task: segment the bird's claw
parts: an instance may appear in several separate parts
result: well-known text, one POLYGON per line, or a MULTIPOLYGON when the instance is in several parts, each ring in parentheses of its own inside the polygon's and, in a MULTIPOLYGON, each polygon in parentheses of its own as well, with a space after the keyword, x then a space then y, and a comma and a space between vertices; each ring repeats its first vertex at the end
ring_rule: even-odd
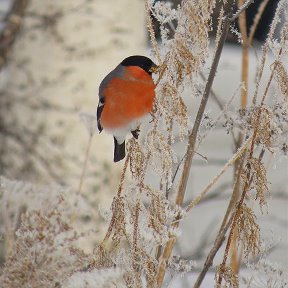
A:
POLYGON ((137 130, 131 131, 131 133, 135 139, 138 139, 140 131, 140 129, 139 128, 135 129, 137 130))

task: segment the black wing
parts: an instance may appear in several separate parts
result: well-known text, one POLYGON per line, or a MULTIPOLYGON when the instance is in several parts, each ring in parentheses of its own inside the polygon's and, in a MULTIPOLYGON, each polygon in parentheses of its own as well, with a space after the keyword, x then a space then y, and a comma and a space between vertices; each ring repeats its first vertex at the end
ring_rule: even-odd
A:
POLYGON ((100 122, 101 117, 101 113, 102 113, 104 107, 104 103, 105 101, 104 97, 100 97, 99 99, 99 103, 97 109, 97 126, 100 134, 103 129, 103 127, 101 125, 101 120, 100 122))
POLYGON ((99 103, 97 109, 97 125, 99 130, 99 134, 103 129, 103 128, 101 124, 101 114, 103 110, 105 104, 105 100, 104 91, 107 86, 112 79, 116 77, 122 77, 123 71, 123 67, 120 65, 118 65, 115 69, 108 74, 102 81, 99 87, 99 103))

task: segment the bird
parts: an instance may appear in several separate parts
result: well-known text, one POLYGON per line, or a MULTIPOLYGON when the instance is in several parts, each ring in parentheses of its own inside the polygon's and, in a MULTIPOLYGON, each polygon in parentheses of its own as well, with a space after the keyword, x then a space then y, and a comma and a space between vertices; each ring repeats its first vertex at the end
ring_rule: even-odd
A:
POLYGON ((139 127, 144 118, 153 111, 153 105, 155 97, 155 90, 156 86, 152 77, 152 73, 157 73, 158 66, 149 58, 141 55, 134 55, 126 58, 101 81, 99 88, 99 100, 97 110, 97 126, 100 134, 103 129, 109 134, 112 134, 114 139, 114 162, 117 162, 125 158, 126 151, 125 146, 126 136, 131 133, 134 138, 138 139, 140 131, 139 127))

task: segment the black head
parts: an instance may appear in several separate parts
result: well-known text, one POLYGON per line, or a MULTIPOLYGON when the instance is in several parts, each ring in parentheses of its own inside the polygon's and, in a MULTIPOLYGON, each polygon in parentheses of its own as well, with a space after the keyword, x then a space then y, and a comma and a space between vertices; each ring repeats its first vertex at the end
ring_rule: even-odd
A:
POLYGON ((126 66, 136 66, 140 67, 144 70, 149 74, 152 74, 153 72, 153 68, 151 71, 151 68, 157 67, 155 63, 150 59, 148 57, 137 55, 133 56, 131 56, 125 59, 121 62, 121 65, 126 66))

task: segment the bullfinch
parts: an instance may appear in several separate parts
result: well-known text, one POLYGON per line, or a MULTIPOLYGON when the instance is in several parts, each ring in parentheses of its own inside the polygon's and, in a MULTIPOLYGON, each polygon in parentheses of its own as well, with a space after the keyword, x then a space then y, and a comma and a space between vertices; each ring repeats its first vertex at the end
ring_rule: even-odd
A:
POLYGON ((112 71, 102 80, 99 89, 99 102, 97 110, 97 125, 100 133, 103 129, 110 134, 112 134, 114 139, 114 163, 122 160, 125 156, 125 137, 130 133, 137 140, 140 132, 139 127, 144 117, 153 110, 153 103, 155 96, 155 85, 152 78, 152 73, 157 72, 157 65, 150 59, 144 56, 135 55, 137 56, 131 56, 125 59, 112 71))

